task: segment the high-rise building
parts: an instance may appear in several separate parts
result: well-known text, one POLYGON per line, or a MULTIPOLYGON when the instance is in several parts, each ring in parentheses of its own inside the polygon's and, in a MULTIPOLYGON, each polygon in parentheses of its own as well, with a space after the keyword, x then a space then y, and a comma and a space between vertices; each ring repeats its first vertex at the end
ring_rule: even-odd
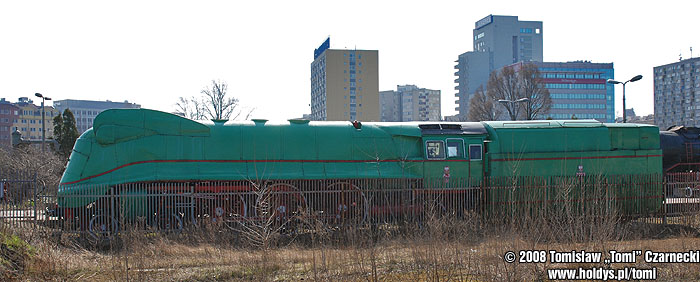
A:
POLYGON ((491 70, 493 70, 492 59, 492 53, 488 52, 467 52, 460 55, 459 56, 455 66, 457 79, 454 80, 458 85, 455 87, 457 100, 455 102, 457 105, 455 109, 458 113, 456 118, 465 121, 468 114, 470 100, 473 95, 480 86, 485 89, 491 70))
POLYGON ((327 39, 319 48, 314 50, 314 60, 311 64, 311 117, 315 120, 341 121, 346 120, 379 121, 378 60, 378 50, 370 50, 329 49, 331 39, 327 39))
POLYGON ((96 116, 101 112, 108 109, 137 109, 141 106, 127 101, 121 102, 104 101, 76 100, 68 99, 66 100, 60 100, 54 101, 53 106, 62 114, 66 109, 70 109, 74 116, 76 121, 76 127, 81 134, 91 127, 96 116))
POLYGON ((20 108, 13 104, 3 98, 0 98, 0 146, 5 147, 11 146, 11 134, 14 130, 14 124, 19 118, 20 108))
POLYGON ((493 65, 497 68, 514 63, 522 61, 526 62, 531 61, 539 62, 543 61, 543 48, 542 25, 542 21, 519 21, 517 16, 498 16, 490 15, 475 23, 475 28, 473 31, 475 52, 489 52, 493 53, 493 65))
POLYGON ((13 104, 19 108, 17 119, 13 123, 11 131, 17 130, 22 134, 22 138, 30 140, 42 140, 42 123, 46 121, 45 128, 46 132, 45 137, 47 139, 53 138, 53 119, 59 112, 53 107, 45 105, 44 109, 45 115, 42 120, 42 111, 41 106, 34 105, 32 100, 26 97, 21 97, 17 103, 13 104))
MULTIPOLYGON (((575 61, 573 62, 531 62, 538 67, 542 79, 550 93, 552 104, 548 113, 541 115, 542 120, 550 117, 554 119, 570 119, 574 117, 578 119, 595 119, 602 122, 615 122, 614 105, 615 98, 614 85, 606 83, 607 79, 614 79, 614 69, 612 63, 592 63, 588 61, 575 61)), ((518 70, 524 62, 520 62, 512 65, 518 70)))
POLYGON ((489 15, 475 23, 473 31, 474 45, 474 51, 464 53, 458 56, 455 75, 457 104, 456 109, 462 119, 466 119, 469 108, 469 102, 473 94, 479 86, 486 87, 489 75, 492 71, 511 64, 522 61, 543 62, 543 30, 541 21, 519 21, 517 16, 499 16, 489 15))
POLYGON ((692 58, 673 63, 654 67, 654 113, 655 123, 662 130, 675 125, 691 126, 700 127, 700 58, 692 58))
POLYGON ((432 90, 418 87, 414 85, 398 85, 396 91, 393 90, 380 92, 380 105, 381 121, 440 121, 441 117, 440 90, 432 90))
POLYGON ((399 91, 389 90, 387 91, 379 91, 380 101, 380 120, 384 122, 389 121, 401 121, 402 115, 402 109, 401 104, 402 100, 399 91))

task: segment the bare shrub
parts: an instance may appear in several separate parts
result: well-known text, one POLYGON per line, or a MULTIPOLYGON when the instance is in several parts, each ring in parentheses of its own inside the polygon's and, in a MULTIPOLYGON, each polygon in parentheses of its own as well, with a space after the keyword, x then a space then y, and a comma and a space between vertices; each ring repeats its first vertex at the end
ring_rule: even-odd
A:
POLYGON ((40 148, 29 145, 15 148, 8 148, 0 147, 0 171, 13 174, 20 173, 31 174, 36 173, 36 178, 43 187, 41 188, 54 189, 58 186, 66 164, 64 159, 51 150, 48 150, 42 153, 40 148))

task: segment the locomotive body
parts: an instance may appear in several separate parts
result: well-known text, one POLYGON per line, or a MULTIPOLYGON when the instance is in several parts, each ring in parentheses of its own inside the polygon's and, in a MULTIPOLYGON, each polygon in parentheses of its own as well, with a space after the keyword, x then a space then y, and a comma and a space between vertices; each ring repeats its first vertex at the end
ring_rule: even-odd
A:
MULTIPOLYGON (((183 183, 194 190, 214 192, 245 192, 243 186, 235 184, 213 186, 205 183, 215 182, 239 183, 263 180, 270 183, 284 183, 284 195, 299 195, 300 205, 314 206, 295 183, 322 180, 329 190, 341 186, 353 191, 353 206, 359 201, 367 203, 365 192, 383 187, 356 187, 353 180, 409 179, 423 188, 444 191, 456 185, 483 187, 489 177, 535 176, 628 175, 660 174, 662 170, 658 127, 630 124, 603 124, 596 121, 545 121, 444 123, 440 122, 386 123, 317 122, 302 120, 291 120, 280 123, 257 120, 246 122, 215 121, 201 123, 167 113, 143 109, 104 110, 94 121, 93 128, 83 133, 76 143, 59 188, 59 206, 70 211, 83 209, 111 193, 131 194, 130 201, 142 201, 142 206, 158 205, 138 197, 173 183, 183 183), (143 188, 121 192, 112 191, 114 187, 125 184, 141 184, 143 188), (468 180, 458 185, 456 179, 468 180)), ((500 195, 478 192, 473 198, 498 202, 500 195)), ((658 209, 662 200, 653 197, 643 204, 650 211, 658 209)), ((136 215, 154 214, 152 209, 131 212, 136 215)), ((662 194, 660 185, 650 190, 653 195, 662 194)), ((243 206, 236 216, 250 216, 243 206)), ((363 207, 360 213, 366 213, 378 207, 363 207)), ((239 198, 237 202, 252 202, 253 198, 239 198)))
POLYGON ((697 171, 700 164, 700 128, 677 126, 669 128, 669 130, 660 132, 660 145, 664 153, 663 160, 663 167, 665 172, 697 171))

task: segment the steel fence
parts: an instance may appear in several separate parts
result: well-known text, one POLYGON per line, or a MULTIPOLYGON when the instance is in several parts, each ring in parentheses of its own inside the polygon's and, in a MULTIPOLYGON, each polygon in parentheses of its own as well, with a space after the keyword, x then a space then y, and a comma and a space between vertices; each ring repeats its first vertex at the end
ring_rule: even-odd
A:
POLYGON ((590 217, 653 218, 687 223, 695 219, 700 211, 700 173, 690 173, 608 176, 596 175, 537 177, 486 177, 482 179, 439 178, 433 179, 346 179, 320 180, 257 180, 142 183, 111 185, 67 185, 52 189, 38 184, 35 174, 0 172, 0 220, 6 224, 41 224, 69 232, 86 232, 95 237, 107 237, 123 230, 178 232, 189 229, 218 228, 240 231, 263 230, 267 232, 284 232, 304 230, 314 226, 335 228, 422 222, 435 218, 457 218, 476 215, 486 222, 512 221, 533 218, 590 217))
POLYGON ((36 173, 10 171, 0 169, 0 219, 5 223, 17 226, 22 225, 34 225, 39 217, 43 216, 43 213, 38 212, 42 207, 37 200, 38 191, 36 173))

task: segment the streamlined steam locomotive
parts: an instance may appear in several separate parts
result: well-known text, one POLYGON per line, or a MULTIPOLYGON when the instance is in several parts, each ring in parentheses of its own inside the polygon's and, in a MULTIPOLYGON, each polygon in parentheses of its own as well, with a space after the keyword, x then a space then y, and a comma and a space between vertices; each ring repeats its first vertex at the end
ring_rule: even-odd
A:
MULTIPOLYGON (((281 217, 301 209, 312 210, 319 216, 365 220, 374 213, 390 210, 402 212, 395 202, 375 200, 367 194, 389 187, 389 180, 401 180, 403 187, 417 187, 437 194, 472 188, 463 201, 499 202, 506 195, 488 192, 488 179, 496 177, 541 177, 597 175, 646 175, 662 173, 662 154, 658 127, 638 124, 605 124, 593 120, 381 123, 341 122, 318 122, 296 119, 276 123, 260 119, 243 122, 220 120, 198 122, 168 113, 144 109, 115 109, 105 111, 96 117, 92 127, 77 140, 59 187, 58 206, 65 218, 79 218, 84 228, 110 230, 121 219, 146 218, 169 226, 182 224, 181 219, 169 211, 183 205, 176 200, 170 204, 157 194, 187 195, 194 193, 205 196, 194 201, 189 208, 194 217, 221 217, 234 221, 259 215, 254 206, 265 194, 257 193, 261 185, 267 186, 272 211, 281 217), (332 191, 321 198, 318 191, 332 191)), ((640 198, 639 206, 650 212, 660 209, 663 194, 661 184, 649 184, 645 197, 640 198)), ((667 139, 662 133, 661 143, 679 147, 676 139, 667 139)), ((672 167, 665 162, 675 159, 664 157, 664 167, 672 167)))

